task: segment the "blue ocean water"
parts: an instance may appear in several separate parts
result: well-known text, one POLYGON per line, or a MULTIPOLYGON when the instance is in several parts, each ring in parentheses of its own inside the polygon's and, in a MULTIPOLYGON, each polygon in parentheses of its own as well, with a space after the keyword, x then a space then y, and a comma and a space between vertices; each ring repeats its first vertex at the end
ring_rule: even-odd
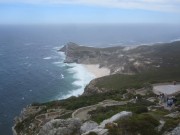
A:
POLYGON ((173 40, 180 39, 179 25, 148 25, 150 24, 142 25, 132 25, 128 24, 128 25, 59 25, 50 26, 52 25, 36 26, 0 26, 0 135, 12 135, 11 129, 14 117, 19 114, 23 107, 34 102, 46 102, 52 100, 64 98, 73 95, 77 95, 82 93, 85 86, 94 77, 84 69, 81 65, 75 64, 67 64, 63 63, 64 58, 64 54, 56 51, 69 41, 84 45, 99 47, 103 47, 121 45, 131 45, 148 44, 158 42, 170 42, 173 40))

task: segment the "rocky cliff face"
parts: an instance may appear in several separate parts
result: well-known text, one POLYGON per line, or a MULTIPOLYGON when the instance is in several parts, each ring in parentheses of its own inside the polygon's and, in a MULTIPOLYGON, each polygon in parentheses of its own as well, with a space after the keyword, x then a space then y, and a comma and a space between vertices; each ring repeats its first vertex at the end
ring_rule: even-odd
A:
POLYGON ((95 95, 93 94, 104 93, 110 91, 110 89, 100 88, 99 88, 95 85, 97 84, 99 79, 95 79, 93 80, 86 86, 82 95, 84 96, 95 95))
POLYGON ((134 48, 129 48, 120 46, 116 47, 102 48, 97 48, 82 46, 80 46, 74 43, 69 43, 59 50, 66 53, 66 58, 65 62, 70 63, 74 62, 82 64, 99 64, 101 68, 102 67, 106 67, 110 69, 112 75, 113 74, 118 74, 116 73, 125 74, 132 74, 141 72, 147 70, 151 69, 155 69, 161 67, 176 66, 176 64, 178 64, 180 56, 179 52, 180 50, 180 42, 175 42, 171 43, 163 44, 158 44, 150 46, 141 46, 134 48))

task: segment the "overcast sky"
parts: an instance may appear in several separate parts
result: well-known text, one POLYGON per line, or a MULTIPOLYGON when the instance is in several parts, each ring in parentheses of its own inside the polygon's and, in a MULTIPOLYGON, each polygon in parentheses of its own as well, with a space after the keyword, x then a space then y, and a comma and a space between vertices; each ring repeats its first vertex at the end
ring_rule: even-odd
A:
POLYGON ((180 0, 0 0, 0 24, 49 24, 80 23, 180 23, 180 0))

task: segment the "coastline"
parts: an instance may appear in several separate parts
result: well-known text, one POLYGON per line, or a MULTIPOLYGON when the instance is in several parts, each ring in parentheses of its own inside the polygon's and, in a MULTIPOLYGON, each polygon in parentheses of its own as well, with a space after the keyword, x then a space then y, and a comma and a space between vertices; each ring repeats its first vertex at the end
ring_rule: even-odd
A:
POLYGON ((81 64, 87 71, 95 76, 95 78, 97 78, 105 76, 110 75, 110 69, 104 67, 100 68, 99 69, 99 64, 81 64))
POLYGON ((109 75, 110 75, 110 69, 104 67, 100 68, 99 69, 99 64, 84 64, 70 63, 69 65, 73 67, 69 69, 69 72, 74 73, 73 78, 76 79, 73 83, 75 86, 78 86, 78 88, 73 90, 74 91, 70 91, 67 95, 65 95, 58 99, 64 99, 68 98, 72 96, 76 96, 76 97, 83 94, 84 92, 85 87, 94 79, 109 75))

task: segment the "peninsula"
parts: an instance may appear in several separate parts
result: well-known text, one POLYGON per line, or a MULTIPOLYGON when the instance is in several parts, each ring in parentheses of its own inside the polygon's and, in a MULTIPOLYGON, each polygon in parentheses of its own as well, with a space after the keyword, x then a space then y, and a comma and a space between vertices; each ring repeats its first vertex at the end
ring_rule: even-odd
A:
POLYGON ((93 66, 105 73, 98 76, 87 85, 82 96, 76 97, 71 97, 67 99, 54 101, 45 103, 34 103, 23 109, 22 113, 17 118, 16 116, 13 131, 14 135, 65 135, 173 135, 178 135, 180 132, 180 81, 180 41, 175 42, 151 45, 147 46, 144 45, 133 48, 129 48, 121 46, 105 48, 97 48, 82 46, 80 46, 74 43, 69 43, 59 50, 65 52, 66 56, 65 63, 77 63, 85 65, 86 68, 94 68, 93 66), (164 94, 161 88, 171 92, 164 94), (170 88, 176 88, 173 93, 170 88), (168 104, 170 100, 173 104, 168 104))

